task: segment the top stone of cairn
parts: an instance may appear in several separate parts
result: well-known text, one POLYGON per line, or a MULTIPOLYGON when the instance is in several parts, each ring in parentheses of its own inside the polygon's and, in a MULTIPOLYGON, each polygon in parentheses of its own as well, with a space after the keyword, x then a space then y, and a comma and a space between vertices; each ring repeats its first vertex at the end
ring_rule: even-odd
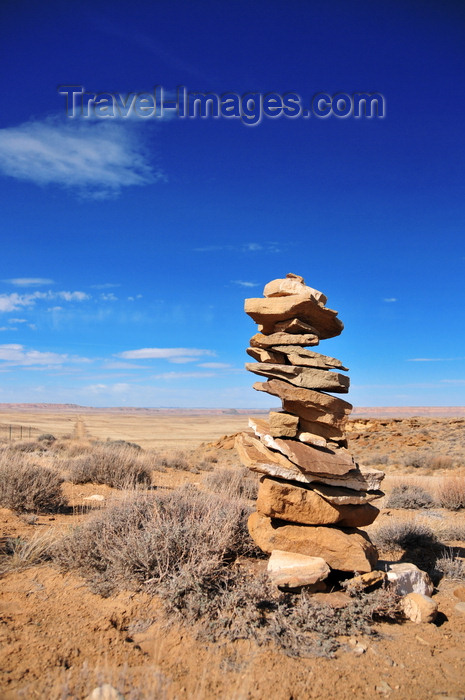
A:
POLYGON ((270 282, 264 287, 264 297, 245 299, 245 311, 255 322, 261 326, 259 330, 267 336, 278 330, 275 325, 291 319, 296 319, 311 326, 320 339, 330 338, 339 335, 343 329, 343 324, 337 317, 337 312, 325 306, 327 298, 324 294, 306 285, 303 278, 290 272, 284 279, 277 279, 270 282))

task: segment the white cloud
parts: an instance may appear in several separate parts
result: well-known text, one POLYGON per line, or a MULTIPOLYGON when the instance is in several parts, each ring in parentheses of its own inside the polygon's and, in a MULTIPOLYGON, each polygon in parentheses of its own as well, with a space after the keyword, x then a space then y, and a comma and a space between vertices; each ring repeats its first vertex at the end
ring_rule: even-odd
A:
MULTIPOLYGON (((41 286, 54 284, 54 281, 52 279, 44 278, 14 278, 12 279, 2 280, 6 283, 12 284, 16 286, 28 287, 33 286, 41 286)), ((0 131, 0 139, 1 137, 1 129, 0 131)))
POLYGON ((3 331, 10 331, 17 330, 17 329, 9 327, 3 326, 1 327, 0 328, 0 332, 3 331))
POLYGON ((110 123, 105 120, 62 120, 50 117, 42 121, 32 121, 0 130, 0 169, 4 174, 18 179, 31 181, 39 185, 53 184, 77 190, 87 197, 100 198, 118 194, 123 187, 135 185, 145 185, 163 178, 162 172, 155 172, 148 161, 146 152, 137 134, 137 127, 128 123, 110 123))
POLYGON ((91 362, 86 358, 84 358, 51 352, 44 352, 32 349, 27 351, 22 344, 4 344, 0 346, 0 360, 6 364, 2 366, 21 366, 25 367, 30 366, 39 366, 43 365, 50 366, 61 365, 66 362, 91 362))
POLYGON ((383 301, 388 303, 392 303, 397 301, 397 298, 392 297, 390 298, 384 298, 383 301))
POLYGON ((159 380, 170 380, 198 378, 203 378, 212 377, 216 376, 214 372, 179 372, 171 371, 150 376, 152 379, 159 380))
POLYGON ((100 294, 100 299, 103 301, 116 301, 119 299, 114 295, 116 294, 109 292, 111 293, 104 293, 100 294))
POLYGON ((104 283, 102 284, 89 285, 93 289, 101 290, 119 287, 122 285, 119 283, 104 283))
POLYGON ((124 359, 169 359, 183 357, 201 357, 205 355, 210 356, 215 356, 214 352, 210 350, 191 348, 143 348, 141 349, 124 351, 115 355, 124 359))
POLYGON ((103 366, 103 369, 108 370, 113 370, 136 369, 145 369, 148 367, 145 365, 140 365, 132 363, 127 362, 110 361, 106 361, 103 366))
POLYGON ((465 357, 459 357, 457 358, 415 358, 407 359, 407 361, 412 362, 439 362, 458 361, 465 360, 465 357))
POLYGON ((89 300, 92 296, 80 291, 71 292, 67 291, 52 292, 50 290, 46 292, 35 292, 27 294, 19 294, 15 292, 10 294, 0 294, 0 312, 7 312, 16 311, 24 307, 34 306, 38 300, 50 300, 59 299, 65 301, 71 302, 75 301, 80 302, 89 300))
POLYGON ((229 368, 232 366, 231 365, 227 363, 217 362, 206 362, 204 363, 199 363, 198 366, 203 368, 218 369, 224 369, 229 368))
POLYGON ((173 357, 169 358, 169 363, 180 364, 184 364, 192 362, 196 362, 198 359, 198 357, 173 357))
POLYGON ((17 318, 12 318, 8 319, 9 324, 10 323, 17 323, 21 324, 23 323, 27 323, 27 319, 17 318))
POLYGON ((248 288, 257 287, 259 286, 259 284, 254 282, 238 280, 235 280, 231 282, 236 285, 248 288))
POLYGON ((228 244, 222 245, 210 245, 194 248, 194 252, 208 252, 227 251, 245 253, 253 252, 274 253, 278 253, 282 251, 275 242, 271 242, 263 244, 252 242, 235 245, 228 244))

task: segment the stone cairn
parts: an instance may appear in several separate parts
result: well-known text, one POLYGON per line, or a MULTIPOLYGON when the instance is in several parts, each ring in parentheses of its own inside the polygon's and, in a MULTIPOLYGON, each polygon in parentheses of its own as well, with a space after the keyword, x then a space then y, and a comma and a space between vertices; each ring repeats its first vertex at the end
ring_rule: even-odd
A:
POLYGON ((276 584, 285 588, 312 586, 314 590, 324 589, 322 582, 332 570, 362 574, 370 572, 377 563, 377 552, 366 533, 358 528, 371 524, 380 511, 371 503, 384 494, 379 489, 384 472, 359 466, 348 451, 344 428, 352 407, 349 403, 326 392, 348 393, 349 377, 339 372, 348 370, 340 361, 304 348, 318 345, 319 341, 339 335, 344 328, 335 311, 325 306, 327 299, 322 293, 306 285, 302 277, 289 273, 286 278, 271 281, 264 287, 264 297, 245 300, 245 311, 258 324, 258 333, 252 337, 247 353, 258 362, 245 364, 247 370, 266 377, 268 381, 255 383, 253 388, 282 399, 282 412, 270 412, 268 420, 249 418, 250 431, 237 435, 236 445, 242 464, 262 474, 255 511, 249 518, 248 527, 253 540, 265 552, 271 554, 267 572, 276 584))

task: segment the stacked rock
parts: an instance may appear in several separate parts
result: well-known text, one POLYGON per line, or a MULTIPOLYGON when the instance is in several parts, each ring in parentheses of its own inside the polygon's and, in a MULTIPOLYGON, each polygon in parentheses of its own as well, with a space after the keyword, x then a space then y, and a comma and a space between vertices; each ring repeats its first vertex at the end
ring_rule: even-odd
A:
POLYGON ((260 548, 271 555, 268 568, 271 578, 279 585, 292 587, 320 583, 332 570, 363 573, 370 572, 377 562, 377 552, 366 533, 357 528, 371 524, 380 511, 371 503, 384 494, 378 489, 384 473, 377 470, 360 467, 348 452, 344 428, 352 407, 349 403, 325 392, 347 393, 350 379, 342 373, 348 370, 336 359, 305 348, 342 333, 343 326, 335 311, 326 307, 326 296, 306 285, 302 277, 289 273, 286 278, 271 281, 264 288, 264 298, 246 299, 245 310, 259 326, 257 334, 252 337, 247 353, 258 362, 245 364, 248 370, 268 378, 266 382, 256 382, 253 388, 281 398, 283 411, 270 412, 268 421, 249 418, 250 432, 240 434, 235 441, 242 464, 262 474, 255 512, 249 517, 249 533, 260 548))

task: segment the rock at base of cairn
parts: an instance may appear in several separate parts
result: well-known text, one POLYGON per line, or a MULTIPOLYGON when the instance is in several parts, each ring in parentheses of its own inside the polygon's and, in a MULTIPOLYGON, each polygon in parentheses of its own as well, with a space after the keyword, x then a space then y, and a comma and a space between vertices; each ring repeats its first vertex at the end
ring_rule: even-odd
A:
POLYGON ((237 436, 235 445, 243 464, 262 475, 257 502, 257 511, 250 516, 248 523, 250 535, 262 550, 272 554, 267 571, 276 585, 292 588, 322 585, 330 569, 367 574, 377 564, 377 551, 366 533, 358 529, 372 523, 380 511, 370 503, 383 495, 379 488, 384 474, 378 470, 361 468, 348 451, 345 427, 352 405, 325 392, 347 393, 350 379, 340 372, 347 371, 340 360, 304 348, 340 334, 344 326, 335 311, 326 307, 326 295, 304 284, 303 277, 289 273, 286 278, 271 281, 265 286, 263 298, 245 300, 245 310, 258 325, 258 332, 251 339, 247 353, 258 362, 245 364, 248 370, 265 377, 267 381, 254 383, 255 389, 277 397, 282 401, 282 412, 271 411, 269 421, 250 419, 251 431, 237 436))
POLYGON ((316 557, 321 557, 333 569, 343 571, 365 573, 371 571, 378 561, 377 550, 363 531, 355 529, 340 529, 335 527, 315 526, 291 524, 272 519, 257 512, 250 514, 248 522, 249 531, 255 543, 265 552, 270 554, 275 549, 316 557))

